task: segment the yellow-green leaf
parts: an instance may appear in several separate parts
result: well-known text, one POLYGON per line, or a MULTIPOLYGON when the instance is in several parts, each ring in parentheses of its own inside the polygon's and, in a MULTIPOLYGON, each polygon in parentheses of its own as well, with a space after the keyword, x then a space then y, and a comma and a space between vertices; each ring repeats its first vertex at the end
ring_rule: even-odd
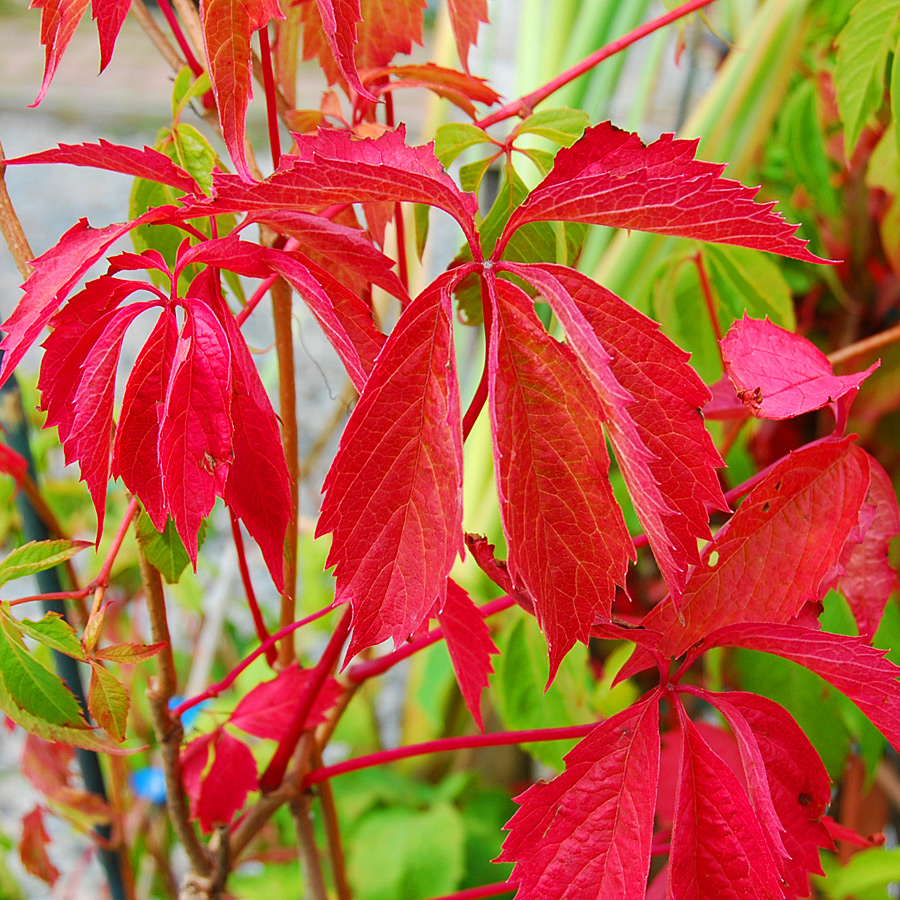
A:
POLYGON ((86 547, 90 546, 90 542, 71 540, 47 540, 49 541, 30 542, 11 552, 0 564, 0 585, 21 577, 25 577, 53 567, 72 557, 86 547))
POLYGON ((91 662, 92 672, 88 695, 88 705, 90 713, 100 726, 120 744, 126 738, 126 724, 129 707, 129 697, 123 685, 107 670, 97 663, 91 662))

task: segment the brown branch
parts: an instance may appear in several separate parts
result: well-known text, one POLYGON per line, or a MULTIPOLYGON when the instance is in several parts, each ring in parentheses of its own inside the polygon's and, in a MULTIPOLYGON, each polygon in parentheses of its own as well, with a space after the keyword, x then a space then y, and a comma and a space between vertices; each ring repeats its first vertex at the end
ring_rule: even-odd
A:
POLYGON ((309 897, 313 900, 329 900, 323 874, 320 854, 316 845, 314 832, 309 812, 312 797, 309 794, 291 801, 290 808, 297 832, 300 850, 306 872, 309 897))
POLYGON ((851 344, 829 354, 827 358, 833 366, 841 364, 855 358, 866 355, 891 344, 900 341, 900 324, 884 331, 851 344))
MULTIPOLYGON (((347 877, 345 856, 343 850, 339 820, 333 792, 330 782, 324 781, 318 787, 322 816, 328 847, 328 852, 338 900, 352 900, 352 894, 347 877)), ((311 758, 313 765, 317 768, 324 766, 319 746, 315 745, 311 758)))
POLYGON ((34 256, 8 193, 5 182, 5 154, 0 143, 0 229, 12 256, 23 278, 27 279, 31 274, 33 270, 31 263, 34 256))
POLYGON ((199 55, 205 58, 205 46, 201 21, 196 8, 191 0, 173 0, 173 5, 187 32, 190 39, 199 55))
POLYGON ((134 16, 150 40, 173 70, 177 73, 187 64, 160 28, 142 0, 131 0, 131 10, 134 16))

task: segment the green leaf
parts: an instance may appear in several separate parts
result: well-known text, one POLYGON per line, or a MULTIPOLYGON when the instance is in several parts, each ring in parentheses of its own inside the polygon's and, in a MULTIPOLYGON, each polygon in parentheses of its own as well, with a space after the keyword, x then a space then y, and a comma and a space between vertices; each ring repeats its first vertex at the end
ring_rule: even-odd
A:
POLYGON ((894 53, 891 68, 889 95, 892 123, 896 151, 900 156, 900 41, 894 49, 894 53))
POLYGON ((490 156, 461 166, 459 172, 460 185, 464 191, 475 193, 477 194, 484 178, 494 161, 490 156))
POLYGON ((86 727, 78 702, 62 681, 28 652, 21 635, 9 616, 0 616, 0 677, 8 694, 16 706, 51 725, 74 727, 86 727))
POLYGON ((885 849, 881 847, 867 849, 853 855, 844 866, 836 867, 827 872, 827 879, 816 878, 816 884, 826 897, 836 900, 852 897, 859 900, 865 892, 882 889, 866 896, 889 897, 887 889, 890 883, 900 880, 900 848, 885 849))
POLYGON ((348 877, 356 900, 416 900, 451 893, 457 889, 465 870, 465 831, 462 816, 458 809, 443 801, 424 811, 416 811, 398 807, 374 811, 366 815, 353 833, 348 855, 348 877))
POLYGON ((72 557, 86 547, 91 546, 90 542, 71 540, 47 540, 49 541, 30 542, 11 552, 0 564, 0 585, 16 579, 32 575, 53 567, 72 557))
POLYGON ((435 145, 434 152, 440 162, 447 168, 462 152, 471 147, 481 144, 492 144, 496 143, 482 130, 473 125, 465 123, 447 123, 439 127, 435 135, 435 145))
POLYGON ((516 136, 527 133, 539 135, 563 147, 568 147, 575 143, 582 135, 590 123, 590 118, 586 111, 566 108, 555 108, 542 110, 528 117, 514 130, 516 136))
POLYGON ((845 129, 845 155, 849 159, 852 155, 860 135, 867 121, 882 105, 886 64, 889 52, 893 49, 897 37, 896 28, 900 7, 900 3, 883 0, 862 0, 854 8, 846 25, 837 38, 837 63, 835 71, 835 82, 839 113, 845 129))
POLYGON ((186 105, 196 98, 211 90, 211 82, 208 74, 205 70, 196 79, 190 67, 184 66, 174 80, 172 96, 172 105, 173 119, 177 121, 186 105))
POLYGON ((81 644, 73 628, 59 613, 47 612, 38 622, 27 619, 19 621, 13 620, 21 632, 48 647, 79 660, 85 661, 85 655, 81 644))
POLYGON ((91 715, 104 730, 120 743, 125 740, 127 715, 129 710, 129 696, 123 685, 108 671, 98 664, 91 662, 92 672, 88 695, 88 707, 91 715))
POLYGON ((149 645, 136 643, 122 643, 111 645, 96 651, 93 655, 94 659, 104 660, 124 664, 132 664, 150 659, 162 650, 166 646, 165 641, 149 645))
POLYGON ((171 147, 163 151, 194 178, 205 192, 209 193, 212 186, 212 171, 217 162, 217 155, 211 144, 194 126, 178 122, 171 130, 171 147))
POLYGON ((429 231, 430 215, 430 207, 426 204, 413 204, 415 236, 415 241, 417 256, 421 263, 422 260, 429 231))
MULTIPOLYGON (((157 532, 148 515, 143 510, 138 518, 137 531, 137 539, 146 558, 163 576, 167 583, 172 584, 177 583, 191 560, 170 518, 167 522, 163 533, 157 532)), ((206 533, 206 524, 204 520, 198 536, 198 547, 202 546, 206 533)))

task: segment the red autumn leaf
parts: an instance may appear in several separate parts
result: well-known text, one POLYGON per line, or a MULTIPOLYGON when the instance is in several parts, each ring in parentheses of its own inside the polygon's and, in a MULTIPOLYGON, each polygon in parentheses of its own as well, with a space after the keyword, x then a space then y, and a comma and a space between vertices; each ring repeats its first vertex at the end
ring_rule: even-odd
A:
POLYGON ((21 760, 21 771, 38 791, 50 798, 68 787, 71 774, 71 765, 75 757, 75 749, 62 743, 45 740, 32 734, 27 734, 21 760))
POLYGON ((40 807, 36 807, 22 819, 22 837, 19 847, 19 852, 22 863, 28 872, 52 886, 58 880, 60 873, 50 860, 46 850, 51 840, 43 824, 43 812, 40 807))
POLYGON ((21 486, 26 475, 28 466, 27 461, 16 451, 4 441, 0 440, 0 473, 11 476, 15 481, 18 486, 21 486))
MULTIPOLYGON (((307 684, 312 670, 302 668, 296 663, 281 671, 274 679, 260 683, 242 698, 235 708, 229 719, 230 724, 249 734, 262 738, 280 741, 286 732, 292 711, 296 708, 298 698, 307 684)), ((327 712, 340 699, 341 687, 334 678, 328 678, 320 691, 304 725, 304 729, 313 727, 325 721, 327 712)))
POLYGON ((528 222, 561 220, 596 224, 749 247, 812 262, 825 262, 805 249, 806 242, 795 237, 796 226, 785 223, 780 213, 773 212, 774 203, 757 204, 753 198, 758 191, 721 176, 725 166, 693 159, 698 140, 677 140, 668 134, 646 147, 639 137, 606 122, 589 129, 572 147, 558 151, 553 169, 511 216, 492 256, 498 259, 514 230, 528 222))
POLYGON ((559 266, 523 266, 503 264, 501 268, 516 274, 536 286, 550 304, 565 329, 567 342, 577 356, 601 400, 607 431, 634 504, 667 585, 677 600, 683 591, 689 566, 699 564, 698 539, 709 539, 708 510, 728 508, 715 469, 723 464, 699 413, 710 392, 688 364, 688 356, 663 335, 657 324, 579 272, 559 266))
POLYGON ((868 490, 869 470, 866 454, 847 439, 825 441, 794 452, 777 464, 746 498, 730 521, 718 532, 688 582, 680 610, 671 601, 658 605, 643 621, 644 628, 662 634, 658 649, 666 657, 677 657, 715 629, 738 622, 786 622, 796 616, 807 602, 819 600, 824 581, 833 571, 868 490))
POLYGON ((300 251, 319 265, 328 269, 339 281, 359 294, 371 283, 379 286, 405 303, 410 299, 393 269, 394 262, 378 250, 360 229, 349 227, 322 216, 296 211, 271 210, 264 215, 251 218, 297 240, 300 251))
POLYGON ((142 149, 114 144, 101 138, 97 144, 84 143, 76 145, 61 144, 56 148, 6 160, 6 165, 65 164, 97 168, 127 174, 174 187, 186 193, 198 193, 199 188, 194 178, 176 164, 166 155, 146 146, 142 149))
POLYGON ((44 73, 41 88, 32 106, 37 106, 44 98, 67 46, 90 0, 32 0, 29 8, 41 9, 40 43, 45 47, 45 60, 44 73))
POLYGON ((302 297, 342 361, 352 382, 358 391, 362 391, 386 338, 375 325, 371 309, 364 301, 326 271, 299 254, 273 250, 266 255, 268 263, 274 271, 283 276, 302 297))
POLYGON ((487 0, 448 0, 448 7, 459 58, 465 71, 468 72, 468 54, 470 47, 476 44, 479 24, 489 22, 488 15, 487 0))
POLYGON ((101 54, 100 72, 104 70, 111 59, 117 37, 131 4, 131 0, 92 0, 92 17, 95 21, 98 32, 101 54))
POLYGON ((623 586, 633 546, 608 480, 609 459, 597 411, 600 403, 570 348, 550 338, 535 315, 531 299, 511 283, 498 280, 490 342, 489 377, 494 456, 501 515, 509 549, 508 568, 514 584, 534 599, 536 616, 549 644, 551 681, 561 661, 576 640, 587 642, 595 616, 609 617, 617 584, 623 586))
POLYGON ((113 433, 113 410, 115 379, 119 357, 126 330, 139 314, 154 307, 154 302, 142 302, 109 312, 88 329, 66 361, 69 372, 49 383, 43 369, 39 385, 42 391, 42 405, 47 411, 47 426, 57 425, 67 464, 78 461, 81 469, 81 478, 86 482, 96 510, 98 521, 97 542, 102 534, 106 504, 106 493, 110 472, 110 455, 113 433))
POLYGON ((127 489, 140 499, 154 526, 160 532, 164 530, 168 514, 163 487, 161 461, 159 455, 159 436, 161 420, 178 337, 174 314, 165 309, 136 360, 126 385, 114 446, 112 475, 121 478, 127 489))
POLYGON ((896 749, 900 747, 900 685, 897 681, 900 669, 884 657, 886 651, 869 646, 862 638, 828 633, 812 628, 786 624, 760 624, 748 623, 728 626, 715 631, 705 643, 705 649, 715 646, 743 647, 777 655, 793 661, 816 673, 850 698, 896 749))
POLYGON ((198 532, 202 519, 210 512, 217 494, 222 495, 232 457, 232 424, 231 417, 232 379, 231 354, 223 327, 208 306, 200 300, 192 300, 185 310, 185 320, 175 350, 159 435, 159 454, 165 503, 192 562, 196 565, 198 532))
POLYGON ((360 0, 316 0, 322 31, 340 72, 351 87, 365 98, 371 100, 375 99, 361 82, 355 59, 355 47, 357 39, 357 27, 361 20, 360 0))
POLYGON ((258 785, 256 763, 250 750, 244 743, 220 728, 213 732, 191 741, 182 753, 182 780, 189 796, 192 819, 198 820, 203 831, 208 834, 219 824, 229 825, 236 812, 242 808, 250 791, 256 790, 258 785))
POLYGON ((879 364, 875 364, 865 371, 845 376, 836 376, 826 356, 803 336, 790 332, 766 320, 751 319, 745 314, 743 319, 735 322, 721 342, 726 371, 743 403, 757 418, 784 419, 817 409, 857 389, 879 364))
POLYGON ((870 639, 878 628, 886 603, 896 584, 897 574, 890 562, 888 555, 889 542, 900 533, 900 517, 896 495, 890 477, 874 458, 869 457, 870 481, 868 493, 860 514, 860 520, 867 511, 869 520, 863 528, 861 520, 859 541, 849 540, 844 549, 839 563, 844 572, 838 577, 837 586, 849 603, 861 636, 870 639))
POLYGON ((174 271, 177 278, 189 265, 198 264, 225 269, 250 278, 265 278, 272 273, 264 260, 265 250, 257 243, 241 240, 235 233, 225 237, 205 240, 193 246, 187 238, 179 245, 174 271))
POLYGON ((742 786, 733 772, 712 750, 678 703, 679 718, 684 735, 680 779, 678 786, 669 861, 668 896, 686 900, 726 900, 748 897, 783 900, 780 877, 759 821, 742 786))
POLYGON ((35 270, 24 285, 25 294, 11 315, 0 327, 7 333, 0 344, 0 349, 6 351, 0 366, 0 386, 4 382, 74 287, 85 273, 117 239, 137 225, 163 218, 172 211, 173 207, 162 207, 126 224, 114 224, 101 229, 93 229, 84 218, 63 235, 57 244, 32 262, 35 270))
POLYGON ((224 140, 239 175, 247 181, 252 181, 245 154, 245 121, 247 108, 252 95, 251 40, 252 33, 267 26, 271 20, 285 18, 277 0, 201 0, 200 13, 208 68, 224 140))
POLYGON ((274 583, 280 592, 284 589, 283 566, 284 540, 293 509, 289 476, 278 421, 245 342, 231 313, 225 308, 220 311, 231 355, 232 390, 230 411, 233 456, 225 484, 223 497, 227 505, 243 522, 249 533, 259 545, 274 583))
POLYGON ((449 578, 444 606, 438 610, 437 616, 448 649, 455 674, 466 706, 479 728, 484 729, 481 711, 481 696, 492 672, 491 655, 499 653, 481 612, 464 589, 449 578))
POLYGON ((659 763, 658 700, 654 698, 636 705, 602 722, 565 757, 565 772, 548 783, 538 783, 515 799, 521 806, 505 827, 509 833, 498 861, 516 863, 511 879, 523 897, 554 897, 563 900, 643 900, 649 868, 659 763))
POLYGON ((818 848, 832 849, 833 845, 822 819, 831 798, 830 780, 822 762, 809 740, 788 712, 772 701, 754 694, 739 692, 720 694, 701 692, 702 696, 721 710, 731 723, 734 713, 738 714, 750 729, 763 762, 771 800, 782 826, 781 840, 787 853, 778 863, 782 878, 796 897, 804 897, 809 895, 808 874, 822 874, 818 848))
POLYGON ((215 199, 196 203, 191 209, 197 213, 287 211, 315 212, 334 205, 382 201, 423 203, 443 209, 458 221, 471 244, 477 241, 474 225, 477 203, 474 195, 461 192, 436 159, 431 145, 411 147, 405 143, 405 130, 402 126, 375 139, 358 139, 346 132, 321 130, 315 135, 295 135, 297 154, 282 157, 282 167, 263 182, 249 186, 233 175, 214 173, 215 199))
POLYGON ((440 278, 406 307, 383 349, 343 433, 336 457, 324 482, 325 497, 316 534, 334 533, 327 564, 335 566, 336 602, 350 602, 353 610, 353 635, 348 656, 391 637, 399 644, 418 628, 436 604, 443 606, 448 572, 462 549, 462 438, 458 388, 452 336, 453 317, 448 287, 452 274, 440 278))
POLYGON ((416 87, 429 89, 439 96, 446 98, 472 118, 476 118, 476 111, 473 103, 478 102, 489 106, 499 101, 500 97, 484 80, 462 72, 438 66, 432 63, 418 65, 390 66, 369 71, 366 75, 366 83, 371 85, 372 91, 379 96, 397 89, 407 87, 416 87), (385 80, 391 77, 396 80, 385 80))

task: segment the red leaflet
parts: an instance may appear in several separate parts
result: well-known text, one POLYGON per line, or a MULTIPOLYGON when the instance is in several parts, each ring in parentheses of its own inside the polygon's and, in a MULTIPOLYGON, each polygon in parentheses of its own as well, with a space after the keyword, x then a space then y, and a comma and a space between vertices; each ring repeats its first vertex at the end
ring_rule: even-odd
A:
POLYGON ((257 789, 257 775, 256 764, 250 749, 242 742, 220 728, 213 732, 191 741, 182 753, 182 780, 190 799, 192 819, 199 820, 201 828, 205 833, 211 832, 218 823, 228 825, 236 812, 244 805, 248 792, 257 789), (209 753, 213 752, 213 762, 209 765, 209 753))
MULTIPOLYGON (((280 672, 276 678, 259 684, 243 697, 234 710, 229 720, 230 724, 249 734, 262 738, 280 741, 284 735, 290 719, 290 715, 297 705, 297 700, 309 680, 310 670, 303 669, 296 663, 280 672)), ((316 700, 303 728, 311 728, 325 721, 326 714, 341 696, 341 687, 334 678, 328 678, 323 687, 316 695, 316 700)))
POLYGON ((63 164, 90 167, 123 173, 174 187, 186 193, 199 193, 200 189, 193 177, 177 165, 166 155, 146 146, 142 149, 113 144, 101 138, 97 144, 86 143, 75 145, 61 144, 56 148, 6 160, 6 165, 63 164))
POLYGON ((22 485, 24 478, 27 473, 27 461, 16 451, 3 441, 0 441, 0 473, 11 476, 15 481, 18 486, 22 485))
POLYGON ((748 897, 783 900, 780 878, 760 824, 741 785, 733 772, 711 749, 678 703, 679 718, 684 736, 680 778, 677 794, 669 863, 668 897, 682 900, 726 900, 748 897))
POLYGON ((186 238, 179 247, 174 271, 176 277, 190 264, 203 264, 228 270, 252 278, 264 278, 271 274, 269 267, 264 263, 264 250, 259 244, 242 240, 235 234, 220 238, 206 240, 193 246, 186 238))
POLYGON ((448 285, 453 276, 446 274, 407 306, 384 346, 342 437, 337 455, 324 483, 325 497, 316 534, 334 533, 327 564, 335 566, 336 602, 350 601, 353 611, 353 634, 348 656, 392 636, 396 644, 406 639, 427 617, 436 603, 443 607, 448 572, 462 548, 462 433, 452 331, 453 318, 448 285))
POLYGON ((405 130, 402 126, 375 139, 360 140, 345 132, 321 130, 315 135, 294 135, 298 154, 282 157, 282 168, 260 184, 250 185, 233 176, 220 173, 213 174, 216 199, 196 207, 207 212, 297 211, 316 212, 331 205, 373 201, 404 201, 428 204, 445 210, 459 222, 471 244, 478 245, 473 221, 478 207, 474 195, 461 192, 434 155, 432 145, 411 148, 405 142, 405 130))
POLYGON ((609 459, 598 415, 599 399, 568 347, 550 338, 535 315, 530 298, 510 283, 498 280, 490 342, 490 408, 496 476, 503 525, 509 548, 508 568, 514 584, 534 598, 536 616, 549 644, 551 681, 561 661, 576 640, 586 642, 596 615, 609 618, 616 585, 623 585, 633 546, 608 480, 609 459))
POLYGON ((795 625, 747 623, 725 627, 714 632, 705 646, 729 646, 744 647, 781 656, 810 669, 849 697, 895 747, 900 747, 900 685, 897 681, 900 669, 884 657, 886 651, 871 647, 858 637, 833 634, 795 625))
POLYGON ((483 689, 488 685, 489 676, 493 671, 490 656, 499 652, 491 637, 490 630, 485 622, 481 612, 471 599, 466 591, 452 580, 448 578, 446 598, 443 607, 437 614, 464 701, 479 728, 484 729, 481 711, 481 697, 483 689))
POLYGON ((468 54, 470 47, 477 43, 477 35, 479 23, 489 21, 488 16, 487 0, 448 0, 448 6, 459 57, 465 71, 468 72, 468 54))
POLYGON ((196 564, 198 531, 202 520, 212 508, 216 494, 222 494, 232 456, 231 422, 232 372, 229 346, 222 326, 210 308, 201 301, 193 299, 185 309, 185 320, 175 351, 159 437, 159 454, 165 503, 192 562, 196 564))
POLYGON ((843 572, 836 585, 849 603, 861 636, 870 640, 878 627, 886 603, 896 583, 897 574, 891 565, 888 555, 889 542, 900 533, 900 517, 897 500, 890 477, 876 460, 869 455, 870 479, 869 489, 860 516, 860 541, 849 540, 841 556, 840 562, 843 572), (863 526, 864 513, 869 521, 863 526))
POLYGON ((520 266, 503 264, 503 268, 531 282, 547 299, 565 329, 568 345, 574 350, 601 400, 606 426, 618 462, 661 571, 673 596, 680 600, 689 566, 699 563, 697 539, 709 539, 708 509, 728 509, 715 470, 723 464, 699 413, 710 393, 688 363, 689 357, 662 334, 657 324, 579 272, 558 265, 520 266))
POLYGON ((375 99, 363 85, 356 67, 355 48, 357 37, 357 23, 361 22, 360 0, 315 0, 318 9, 323 33, 341 73, 351 87, 365 98, 371 100, 375 99))
POLYGON ((32 106, 37 106, 44 97, 67 46, 88 4, 88 0, 32 0, 28 8, 41 9, 41 25, 40 42, 45 48, 45 66, 41 88, 32 106))
POLYGON ((97 25, 101 54, 100 72, 104 70, 111 59, 117 37, 131 4, 131 0, 92 0, 92 17, 97 25))
POLYGON ((201 0, 200 11, 208 68, 225 142, 239 175, 248 182, 252 181, 245 154, 245 119, 247 107, 252 94, 251 81, 251 36, 253 32, 267 26, 272 18, 285 18, 277 0, 201 0))
POLYGON ((476 119, 476 112, 473 102, 491 105, 499 101, 500 97, 484 80, 462 72, 428 63, 427 64, 400 66, 389 66, 366 73, 366 82, 372 86, 372 90, 380 96, 387 92, 404 87, 422 87, 431 90, 436 94, 449 100, 471 117, 476 119), (389 81, 384 80, 390 76, 397 80, 389 81))
POLYGON ((658 702, 654 697, 602 722, 565 757, 566 771, 549 783, 538 783, 515 799, 521 806, 504 828, 510 831, 498 861, 516 862, 511 880, 518 885, 521 897, 554 897, 569 900, 643 900, 648 876, 659 763, 658 702))
POLYGON ((668 134, 646 147, 636 134, 625 132, 606 122, 588 130, 578 142, 557 154, 554 168, 512 215, 493 253, 498 259, 514 230, 528 222, 552 220, 576 221, 745 246, 812 262, 825 262, 804 249, 806 243, 793 236, 797 226, 786 224, 780 214, 773 211, 774 203, 758 204, 753 199, 758 189, 747 188, 736 181, 720 177, 726 166, 693 159, 699 141, 677 140, 668 134))
POLYGON ((784 419, 817 409, 858 388, 880 363, 876 363, 864 372, 843 376, 836 376, 826 356, 806 338, 783 329, 766 320, 749 319, 745 314, 743 319, 735 322, 721 342, 726 371, 743 403, 758 418, 784 419))
POLYGON ((798 614, 806 602, 818 600, 823 581, 837 564, 842 548, 855 524, 870 481, 867 455, 847 439, 822 442, 794 452, 777 464, 744 501, 732 518, 718 533, 688 582, 680 612, 672 602, 661 603, 643 620, 645 628, 662 633, 659 649, 665 656, 678 657, 714 629, 737 622, 786 622, 798 614))
POLYGON ((161 414, 163 409, 178 336, 174 315, 169 311, 164 311, 139 355, 127 382, 115 439, 112 469, 114 477, 121 477, 127 488, 140 499, 156 529, 161 532, 165 528, 168 512, 164 497, 159 449, 159 435, 161 414))
POLYGON ((36 807, 22 819, 22 836, 19 848, 20 858, 26 870, 52 886, 58 880, 60 873, 50 860, 46 850, 50 842, 50 838, 43 824, 43 812, 41 807, 36 807))

